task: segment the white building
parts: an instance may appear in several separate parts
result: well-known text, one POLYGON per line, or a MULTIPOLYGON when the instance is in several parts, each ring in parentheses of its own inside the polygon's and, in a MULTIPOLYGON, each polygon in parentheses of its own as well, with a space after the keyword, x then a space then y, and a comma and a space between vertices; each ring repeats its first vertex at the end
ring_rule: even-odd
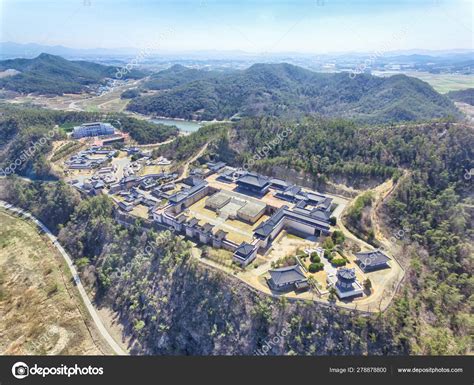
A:
POLYGON ((111 124, 107 123, 97 122, 92 123, 86 123, 79 126, 74 127, 74 130, 72 136, 77 139, 84 137, 90 137, 106 135, 111 135, 115 133, 115 128, 111 124))

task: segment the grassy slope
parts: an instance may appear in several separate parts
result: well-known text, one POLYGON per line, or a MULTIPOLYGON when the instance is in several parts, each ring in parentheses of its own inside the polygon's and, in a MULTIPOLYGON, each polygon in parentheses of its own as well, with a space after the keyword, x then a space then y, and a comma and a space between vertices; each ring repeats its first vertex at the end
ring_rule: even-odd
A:
POLYGON ((32 225, 5 212, 0 211, 0 292, 0 354, 36 355, 41 354, 102 354, 94 342, 82 314, 85 314, 78 304, 80 300, 73 294, 75 290, 70 281, 70 276, 64 271, 60 260, 51 244, 43 239, 32 225))

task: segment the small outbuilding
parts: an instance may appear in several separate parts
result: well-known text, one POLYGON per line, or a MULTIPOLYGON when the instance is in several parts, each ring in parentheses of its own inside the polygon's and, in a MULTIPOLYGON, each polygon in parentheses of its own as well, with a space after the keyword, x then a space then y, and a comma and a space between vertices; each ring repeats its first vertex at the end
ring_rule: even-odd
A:
POLYGON ((284 291, 293 290, 300 290, 308 288, 308 282, 306 277, 300 265, 294 265, 285 267, 269 270, 270 277, 267 281, 270 288, 274 290, 284 291))
POLYGON ((389 263, 390 259, 386 254, 379 250, 374 251, 360 252, 355 254, 356 262, 359 266, 364 272, 368 272, 383 269, 390 267, 389 263))

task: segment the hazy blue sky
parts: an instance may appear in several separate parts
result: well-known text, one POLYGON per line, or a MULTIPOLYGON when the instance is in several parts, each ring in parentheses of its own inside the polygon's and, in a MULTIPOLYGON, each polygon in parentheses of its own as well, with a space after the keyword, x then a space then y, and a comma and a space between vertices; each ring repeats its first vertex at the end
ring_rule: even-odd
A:
POLYGON ((391 50, 420 48, 431 49, 472 48, 473 36, 472 28, 473 4, 470 0, 362 0, 344 1, 340 0, 276 1, 221 1, 203 0, 187 1, 117 0, 0 0, 1 26, 0 41, 31 42, 48 45, 62 45, 78 48, 111 47, 132 47, 141 48, 152 45, 161 50, 242 50, 252 52, 315 52, 391 50))

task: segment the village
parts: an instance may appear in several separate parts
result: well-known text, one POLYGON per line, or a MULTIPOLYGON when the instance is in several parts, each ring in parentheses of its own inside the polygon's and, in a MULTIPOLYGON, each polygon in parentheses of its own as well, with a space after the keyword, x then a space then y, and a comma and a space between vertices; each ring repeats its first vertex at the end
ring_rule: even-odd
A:
POLYGON ((348 233, 341 222, 342 212, 350 202, 347 198, 337 195, 323 194, 283 180, 236 168, 217 160, 200 163, 198 159, 193 159, 185 173, 173 162, 163 157, 154 157, 152 149, 134 145, 125 134, 119 132, 110 124, 97 122, 76 127, 70 136, 70 142, 84 141, 81 149, 57 161, 56 165, 63 170, 66 181, 84 195, 108 194, 117 206, 118 220, 124 223, 137 217, 159 231, 167 229, 193 243, 195 253, 202 262, 233 275, 254 288, 274 296, 334 303, 351 308, 357 307, 376 311, 401 274, 399 263, 386 252, 372 247, 348 233))

